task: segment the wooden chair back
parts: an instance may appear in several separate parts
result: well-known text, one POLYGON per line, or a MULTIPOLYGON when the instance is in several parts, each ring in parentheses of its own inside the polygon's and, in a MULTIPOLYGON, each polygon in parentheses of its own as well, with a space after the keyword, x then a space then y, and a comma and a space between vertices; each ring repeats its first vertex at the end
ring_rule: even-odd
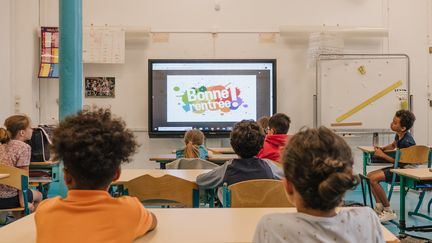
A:
POLYGON ((208 161, 197 158, 182 158, 166 164, 166 169, 213 169, 217 167, 219 167, 220 166, 216 164, 208 161))
POLYGON ((125 188, 127 189, 130 196, 135 196, 141 201, 148 205, 182 205, 190 208, 199 206, 199 193, 197 184, 171 175, 165 175, 161 177, 153 177, 149 175, 143 175, 125 183, 125 188))
POLYGON ((28 171, 11 166, 0 164, 0 174, 9 174, 9 176, 4 178, 0 178, 0 184, 6 185, 17 189, 20 190, 23 195, 24 201, 24 207, 5 209, 0 209, 0 211, 23 211, 26 215, 30 213, 28 206, 28 201, 27 194, 29 181, 28 183, 28 171))
POLYGON ((430 149, 428 146, 420 145, 416 145, 406 148, 400 149, 400 154, 399 163, 408 164, 423 164, 428 163, 429 159, 429 153, 430 149))
POLYGON ((258 179, 256 180, 250 180, 237 183, 229 186, 227 191, 229 199, 228 206, 230 207, 237 208, 266 207, 294 207, 288 200, 286 192, 283 185, 283 182, 279 180, 263 179, 258 179))

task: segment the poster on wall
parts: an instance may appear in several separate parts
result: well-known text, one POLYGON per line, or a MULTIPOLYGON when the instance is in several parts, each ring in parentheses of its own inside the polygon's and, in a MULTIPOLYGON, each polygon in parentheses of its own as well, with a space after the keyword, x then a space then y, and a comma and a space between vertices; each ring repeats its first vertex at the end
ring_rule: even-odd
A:
POLYGON ((125 32, 122 28, 106 27, 102 27, 93 26, 89 27, 83 27, 83 63, 94 63, 117 64, 121 64, 125 62, 125 32))
POLYGON ((41 57, 39 73, 38 78, 59 78, 59 32, 58 27, 41 27, 41 57))
POLYGON ((115 98, 115 77, 86 77, 84 86, 85 88, 85 97, 90 98, 115 98))

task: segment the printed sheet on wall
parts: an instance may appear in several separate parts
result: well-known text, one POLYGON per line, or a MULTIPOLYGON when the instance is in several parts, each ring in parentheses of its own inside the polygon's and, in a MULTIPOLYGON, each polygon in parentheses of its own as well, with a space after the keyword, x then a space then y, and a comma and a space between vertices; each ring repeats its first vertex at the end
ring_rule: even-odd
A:
POLYGON ((38 78, 59 78, 59 31, 58 27, 41 27, 41 58, 39 71, 38 78))

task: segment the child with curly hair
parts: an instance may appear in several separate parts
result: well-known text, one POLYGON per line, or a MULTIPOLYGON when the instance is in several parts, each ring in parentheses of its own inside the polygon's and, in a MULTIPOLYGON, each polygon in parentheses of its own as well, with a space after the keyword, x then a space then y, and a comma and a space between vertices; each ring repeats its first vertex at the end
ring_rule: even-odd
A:
POLYGON ((122 162, 129 162, 131 155, 135 153, 137 146, 135 137, 120 118, 113 118, 109 110, 100 109, 92 111, 83 111, 65 118, 54 131, 52 142, 57 158, 64 162, 64 180, 69 190, 66 198, 57 197, 45 200, 40 204, 35 216, 38 242, 130 242, 155 228, 157 223, 156 218, 152 213, 145 209, 137 198, 126 196, 114 199, 107 191, 110 183, 118 179, 121 172, 120 166, 122 162))

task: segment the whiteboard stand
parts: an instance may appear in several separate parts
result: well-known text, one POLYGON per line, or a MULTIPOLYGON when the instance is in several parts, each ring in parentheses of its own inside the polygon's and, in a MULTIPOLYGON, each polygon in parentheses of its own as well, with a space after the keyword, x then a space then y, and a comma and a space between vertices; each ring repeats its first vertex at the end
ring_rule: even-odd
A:
POLYGON ((384 133, 392 133, 389 125, 396 111, 402 109, 412 109, 412 95, 410 95, 409 68, 409 57, 404 54, 322 54, 317 58, 316 73, 316 93, 314 97, 314 127, 325 126, 339 132, 347 132, 359 134, 384 133))

